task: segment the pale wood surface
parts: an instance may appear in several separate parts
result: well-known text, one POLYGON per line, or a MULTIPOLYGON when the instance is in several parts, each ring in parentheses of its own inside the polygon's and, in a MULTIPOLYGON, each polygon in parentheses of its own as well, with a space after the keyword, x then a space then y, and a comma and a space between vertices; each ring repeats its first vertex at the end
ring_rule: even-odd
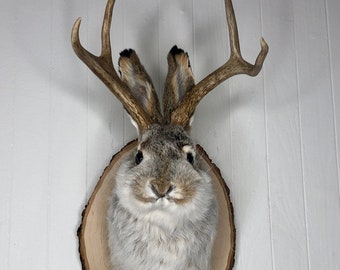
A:
MULTIPOLYGON (((340 12, 340 0, 233 0, 238 21, 242 54, 247 59, 254 59, 258 53, 260 36, 264 36, 271 47, 262 72, 255 78, 238 76, 223 84, 205 98, 197 109, 192 135, 204 148, 220 169, 231 191, 231 198, 234 205, 237 234, 235 270, 275 270, 340 269, 340 206, 339 183, 340 85, 340 12)), ((80 223, 81 213, 105 167, 109 164, 111 157, 137 135, 120 104, 105 87, 77 58, 71 48, 70 33, 74 20, 79 16, 83 17, 81 37, 86 47, 95 52, 99 52, 100 28, 106 0, 43 0, 19 1, 1 0, 0 5, 0 200, 0 270, 73 270, 80 269, 76 231, 80 223)), ((120 51, 128 47, 135 48, 161 93, 165 77, 167 52, 175 43, 189 52, 195 77, 199 80, 224 62, 228 55, 228 42, 222 0, 117 0, 112 32, 114 63, 120 51)))
MULTIPOLYGON (((109 205, 109 199, 113 191, 115 184, 115 177, 118 169, 123 161, 130 153, 136 149, 136 140, 127 145, 115 155, 101 177, 96 186, 83 213, 82 223, 78 230, 79 244, 80 246, 79 251, 84 270, 111 270, 108 247, 107 246, 107 213, 109 205)), ((219 170, 211 161, 203 149, 198 145, 198 153, 203 159, 203 169, 208 172, 212 180, 213 186, 215 191, 219 209, 219 216, 217 228, 217 233, 213 250, 211 264, 213 269, 226 270, 230 270, 234 264, 235 246, 235 233, 233 210, 229 195, 229 190, 220 174, 219 170)))

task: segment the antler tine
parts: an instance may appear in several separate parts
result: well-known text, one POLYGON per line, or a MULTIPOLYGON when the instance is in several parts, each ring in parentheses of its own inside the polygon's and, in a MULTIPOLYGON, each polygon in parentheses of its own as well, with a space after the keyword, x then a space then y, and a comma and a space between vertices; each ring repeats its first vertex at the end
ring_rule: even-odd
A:
POLYGON ((81 22, 81 18, 78 18, 73 26, 71 39, 73 48, 78 57, 98 76, 109 89, 120 101, 131 116, 137 123, 140 129, 144 130, 145 129, 152 124, 151 118, 140 105, 130 91, 128 87, 119 77, 113 65, 111 52, 110 31, 113 9, 115 0, 108 0, 103 21, 101 37, 102 41, 101 54, 100 56, 95 56, 84 48, 81 44, 79 37, 79 30, 81 22))
POLYGON ((256 76, 260 71, 269 49, 267 44, 263 38, 260 39, 261 50, 256 60, 254 66, 243 59, 241 54, 237 26, 233 6, 231 0, 225 0, 226 17, 228 26, 230 46, 230 57, 225 64, 207 76, 190 90, 186 94, 183 98, 180 104, 173 112, 171 116, 171 122, 178 125, 185 126, 189 125, 190 118, 193 114, 196 107, 205 95, 225 80, 237 74, 246 74, 252 76, 256 76))

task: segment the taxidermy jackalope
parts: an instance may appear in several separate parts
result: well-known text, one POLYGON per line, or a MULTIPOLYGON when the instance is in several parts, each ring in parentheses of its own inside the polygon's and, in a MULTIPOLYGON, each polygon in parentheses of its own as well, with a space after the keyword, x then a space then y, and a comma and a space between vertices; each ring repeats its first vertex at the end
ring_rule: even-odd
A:
POLYGON ((102 50, 100 56, 95 56, 83 48, 79 40, 80 18, 75 23, 72 33, 72 45, 77 55, 103 82, 124 106, 138 130, 139 137, 137 149, 122 163, 116 176, 116 185, 113 192, 107 216, 108 228, 108 244, 113 269, 170 270, 209 269, 218 215, 217 203, 210 178, 202 167, 197 149, 188 134, 195 108, 204 96, 222 82, 237 74, 247 74, 255 77, 260 71, 268 51, 267 43, 261 37, 261 50, 254 65, 244 61, 241 55, 236 21, 231 0, 225 0, 226 15, 230 42, 230 57, 224 64, 195 85, 187 53, 175 46, 168 53, 168 72, 165 84, 162 110, 151 80, 133 49, 121 51, 119 62, 120 77, 116 72, 112 61, 110 41, 110 30, 114 0, 108 0, 102 28, 102 50))

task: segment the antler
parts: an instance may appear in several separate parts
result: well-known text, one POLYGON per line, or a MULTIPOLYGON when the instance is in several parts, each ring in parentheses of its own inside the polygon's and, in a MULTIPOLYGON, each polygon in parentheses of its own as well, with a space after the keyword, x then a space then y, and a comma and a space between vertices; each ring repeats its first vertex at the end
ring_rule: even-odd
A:
POLYGON ((254 66, 243 59, 241 54, 237 26, 234 11, 231 0, 225 0, 226 17, 229 31, 230 51, 230 57, 225 64, 207 76, 190 90, 186 94, 183 98, 180 104, 173 112, 171 116, 171 123, 183 126, 187 126, 194 111, 199 102, 201 101, 204 96, 222 82, 231 77, 238 74, 246 74, 252 76, 256 76, 260 71, 269 49, 267 44, 263 38, 260 39, 261 50, 256 60, 254 66))
POLYGON ((110 33, 112 14, 115 0, 108 0, 103 21, 101 36, 102 43, 101 56, 96 56, 88 51, 81 45, 79 37, 79 31, 81 20, 81 18, 78 18, 75 23, 72 30, 72 37, 71 37, 73 49, 81 60, 98 76, 109 89, 120 101, 131 116, 137 123, 140 129, 145 129, 153 123, 150 117, 141 106, 130 91, 128 86, 120 79, 113 65, 111 52, 110 33))

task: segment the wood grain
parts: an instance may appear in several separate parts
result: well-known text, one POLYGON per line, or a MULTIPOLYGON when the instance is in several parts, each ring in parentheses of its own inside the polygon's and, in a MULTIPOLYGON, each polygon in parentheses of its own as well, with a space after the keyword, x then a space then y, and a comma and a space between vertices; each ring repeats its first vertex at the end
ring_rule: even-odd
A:
MULTIPOLYGON (((111 269, 110 264, 109 253, 107 245, 107 215, 109 198, 115 185, 115 175, 122 162, 128 155, 132 151, 136 148, 136 141, 132 141, 113 157, 109 165, 105 170, 96 187, 83 213, 82 223, 78 231, 79 243, 79 250, 82 263, 84 270, 107 270, 111 269)), ((234 264, 235 246, 235 240, 236 234, 234 224, 234 217, 233 208, 229 196, 229 190, 224 181, 218 168, 214 165, 205 152, 202 147, 198 146, 199 155, 203 157, 204 163, 204 169, 210 174, 216 194, 219 208, 219 216, 217 233, 212 255, 212 269, 217 270, 230 270, 234 264)))

